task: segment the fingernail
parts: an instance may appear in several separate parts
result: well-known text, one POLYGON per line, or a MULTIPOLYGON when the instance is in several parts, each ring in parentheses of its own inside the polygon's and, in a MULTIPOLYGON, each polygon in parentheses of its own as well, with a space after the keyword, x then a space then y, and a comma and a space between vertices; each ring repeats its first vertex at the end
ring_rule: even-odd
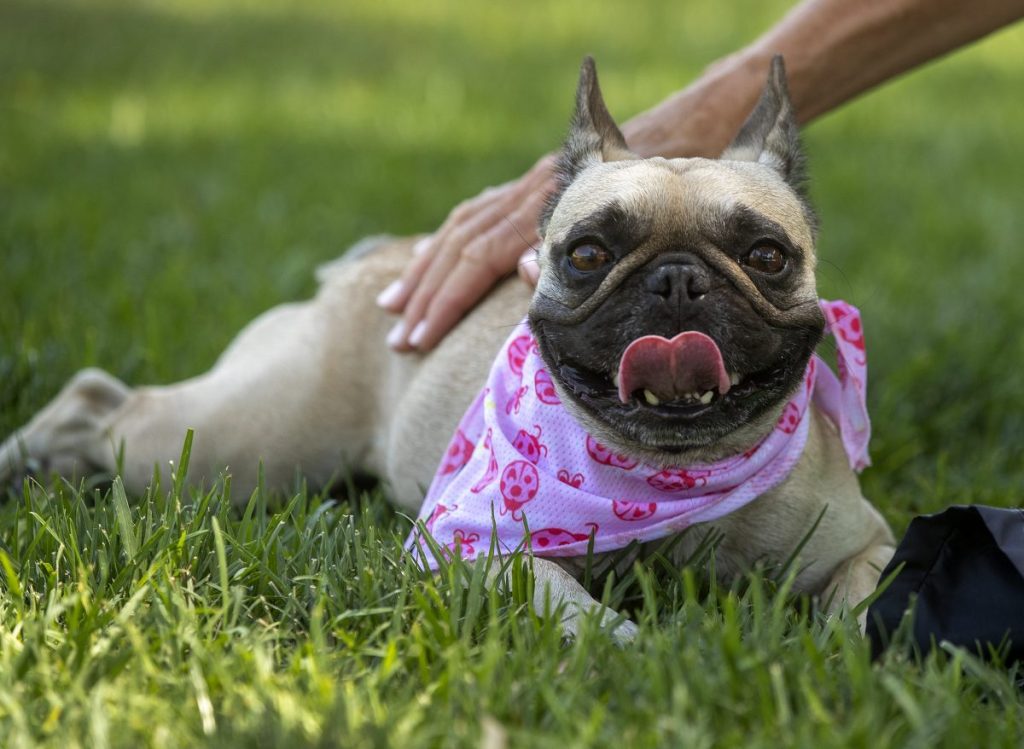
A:
POLYGON ((421 320, 414 328, 410 336, 408 341, 411 346, 418 348, 427 334, 427 320, 421 320))
POLYGON ((422 238, 413 245, 412 252, 414 256, 418 256, 427 251, 433 238, 431 234, 422 238))
POLYGON ((406 326, 404 320, 400 320, 393 326, 387 335, 386 340, 388 346, 392 348, 396 348, 404 342, 406 326))
POLYGON ((376 305, 387 308, 396 302, 403 290, 403 284, 401 280, 395 280, 384 289, 376 298, 376 305))
POLYGON ((522 255, 519 261, 519 271, 521 276, 530 283, 535 286, 539 280, 540 270, 537 254, 535 250, 529 250, 522 255))

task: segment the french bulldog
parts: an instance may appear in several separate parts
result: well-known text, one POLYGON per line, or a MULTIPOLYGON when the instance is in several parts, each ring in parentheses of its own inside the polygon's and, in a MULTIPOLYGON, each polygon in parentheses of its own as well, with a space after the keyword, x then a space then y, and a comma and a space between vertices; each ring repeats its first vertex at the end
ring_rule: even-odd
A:
MULTIPOLYGON (((809 363, 826 325, 815 285, 815 217, 803 190, 803 158, 781 58, 774 59, 763 95, 736 138, 720 158, 640 158, 632 154, 604 103, 591 59, 581 69, 571 129, 560 156, 560 186, 550 197, 541 220, 540 275, 535 293, 513 279, 500 285, 427 356, 393 354, 384 344, 390 318, 373 303, 377 293, 401 273, 414 240, 379 237, 365 240, 318 273, 322 285, 313 300, 273 308, 248 324, 206 374, 168 386, 130 388, 100 369, 83 370, 35 417, 0 446, 0 486, 29 473, 114 472, 118 456, 126 489, 137 496, 178 454, 186 429, 195 430, 188 479, 207 482, 230 471, 234 497, 243 502, 254 487, 260 461, 268 484, 287 487, 299 469, 312 486, 322 486, 343 470, 361 470, 381 476, 397 506, 416 514, 443 456, 445 441, 480 390, 498 350, 524 314, 563 409, 608 452, 655 467, 711 464, 750 452, 777 428, 788 404, 805 382, 809 363)), ((783 562, 802 544, 796 590, 818 595, 836 612, 869 596, 893 551, 893 537, 884 520, 862 495, 836 419, 811 400, 802 451, 781 480, 735 510, 703 525, 722 539, 716 552, 716 573, 728 579, 761 562, 783 562)), ((533 556, 537 610, 557 603, 566 632, 574 632, 586 611, 617 625, 615 637, 629 639, 634 626, 598 604, 578 582, 583 558, 533 556)), ((681 564, 702 540, 703 533, 686 533, 672 551, 681 564)))

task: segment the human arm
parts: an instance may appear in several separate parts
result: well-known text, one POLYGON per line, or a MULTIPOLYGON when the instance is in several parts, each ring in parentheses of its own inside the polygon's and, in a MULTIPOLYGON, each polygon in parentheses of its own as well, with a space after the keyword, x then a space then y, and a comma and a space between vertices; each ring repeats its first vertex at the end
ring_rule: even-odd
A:
MULTIPOLYGON (((694 83, 625 123, 621 129, 632 150, 642 156, 717 156, 729 144, 760 94, 771 57, 779 52, 785 56, 791 98, 799 120, 805 124, 878 84, 985 35, 1024 16, 1024 0, 833 0, 805 0, 750 46, 711 65, 694 83)), ((389 336, 389 345, 400 350, 429 350, 500 279, 518 267, 525 279, 536 281, 536 262, 522 252, 539 243, 535 226, 546 195, 554 186, 553 157, 545 156, 521 178, 489 190, 456 208, 437 232, 423 240, 401 279, 382 293, 380 304, 403 317, 389 336)))

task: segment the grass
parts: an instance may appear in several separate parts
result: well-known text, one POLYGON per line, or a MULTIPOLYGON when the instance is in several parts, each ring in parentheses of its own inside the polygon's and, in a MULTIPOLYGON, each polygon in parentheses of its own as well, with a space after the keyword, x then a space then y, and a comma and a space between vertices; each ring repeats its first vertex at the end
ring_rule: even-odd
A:
MULTIPOLYGON (((409 522, 391 511, 381 493, 352 487, 339 503, 297 488, 282 497, 258 491, 244 513, 225 507, 222 487, 153 486, 145 497, 125 497, 119 488, 58 482, 12 491, 0 511, 0 746, 475 745, 485 736, 517 746, 1016 746, 1024 732, 1024 701, 1010 674, 949 650, 919 661, 893 651, 875 666, 849 622, 827 622, 780 584, 756 575, 727 590, 651 561, 596 591, 630 610, 642 629, 635 647, 619 649, 591 625, 574 644, 563 644, 555 625, 528 612, 525 573, 507 590, 489 592, 459 567, 435 582, 416 573, 399 550, 409 522)), ((435 226, 458 200, 519 173, 563 134, 581 55, 596 54, 611 111, 623 118, 649 105, 770 24, 785 8, 777 2, 615 4, 583 1, 470 6, 450 0, 286 4, 282 0, 154 3, 6 1, 0 8, 0 436, 26 421, 80 366, 99 365, 131 383, 173 381, 207 368, 242 324, 266 307, 313 292, 312 269, 367 233, 420 231, 435 226)), ((1024 273, 1020 132, 1023 28, 1016 28, 894 83, 812 126, 806 134, 821 222, 821 294, 848 298, 864 310, 872 363, 869 399, 876 432, 864 488, 900 533, 912 516, 963 501, 1018 507, 1024 479, 1024 308, 1017 281, 1024 273)))

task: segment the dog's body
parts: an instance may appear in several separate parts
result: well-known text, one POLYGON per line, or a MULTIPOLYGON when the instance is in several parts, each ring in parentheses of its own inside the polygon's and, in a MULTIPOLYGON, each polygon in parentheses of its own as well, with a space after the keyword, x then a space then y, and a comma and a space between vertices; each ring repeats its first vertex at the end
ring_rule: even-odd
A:
MULTIPOLYGON (((411 240, 369 239, 356 251, 321 271, 322 288, 312 301, 279 307, 257 318, 236 338, 209 373, 171 386, 130 389, 100 370, 84 370, 31 422, 0 447, 0 485, 31 469, 79 475, 94 470, 113 472, 121 449, 123 478, 130 493, 141 494, 151 479, 154 465, 169 471, 187 429, 195 430, 189 478, 211 481, 226 470, 231 473, 234 497, 244 502, 253 487, 260 461, 269 485, 287 486, 298 471, 318 487, 345 470, 364 470, 385 478, 394 501, 409 513, 417 512, 456 424, 482 384, 497 350, 530 308, 535 333, 559 316, 553 308, 573 295, 558 282, 552 237, 588 209, 573 192, 549 213, 539 292, 532 303, 527 287, 513 280, 498 287, 426 357, 393 354, 384 343, 391 319, 374 305, 375 294, 400 274, 410 255, 411 240)), ((802 550, 797 589, 825 595, 835 607, 860 601, 874 589, 879 572, 892 555, 892 537, 884 521, 862 496, 834 423, 812 406, 806 448, 792 473, 780 484, 742 508, 710 524, 723 538, 716 555, 716 570, 729 577, 761 561, 783 561, 797 548, 820 516, 820 522, 802 550)), ((580 420, 611 445, 667 465, 677 458, 711 460, 744 450, 763 436, 777 418, 785 399, 777 399, 738 427, 667 455, 664 448, 629 441, 598 413, 580 412, 580 420)), ((569 603, 567 629, 574 628, 574 612, 598 606, 571 576, 579 560, 536 560, 538 604, 546 598, 569 603)), ((662 179, 697 179, 701 195, 728 186, 713 162, 699 160, 664 171, 664 160, 641 178, 645 187, 662 179)), ((800 205, 766 197, 759 207, 796 235, 801 231, 800 205)), ((557 333, 539 337, 547 356, 561 357, 557 333)), ((703 534, 687 535, 674 552, 686 559, 703 534)), ((555 382, 565 402, 580 401, 565 383, 555 382)), ((587 177, 608 183, 627 178, 590 173, 587 177)), ((813 294, 813 265, 802 266, 813 294)), ((801 294, 809 289, 806 277, 793 281, 801 294)), ((657 200, 674 200, 668 188, 659 192, 657 200)))

